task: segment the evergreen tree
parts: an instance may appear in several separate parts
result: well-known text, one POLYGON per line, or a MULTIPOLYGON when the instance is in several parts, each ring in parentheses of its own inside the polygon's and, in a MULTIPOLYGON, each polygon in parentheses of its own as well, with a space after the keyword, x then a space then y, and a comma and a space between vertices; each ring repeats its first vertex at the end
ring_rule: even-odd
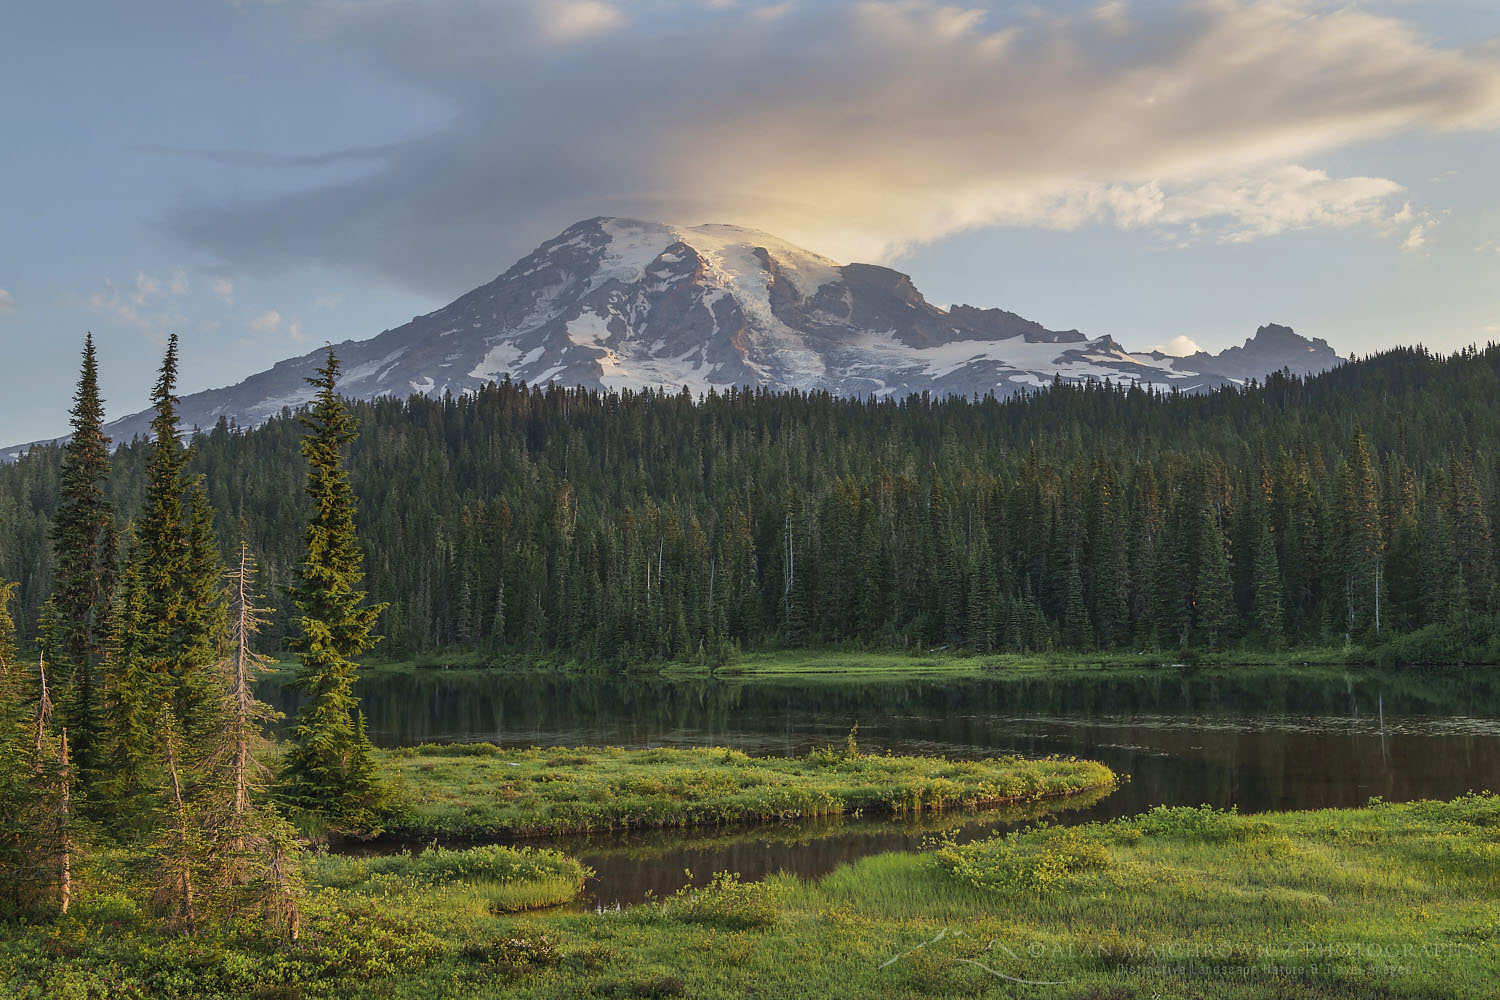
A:
POLYGON ((59 679, 61 715, 70 733, 73 765, 85 780, 93 780, 100 725, 100 671, 105 620, 112 597, 116 545, 112 509, 103 489, 109 473, 109 439, 103 432, 103 408, 99 393, 97 362, 92 335, 88 334, 83 348, 82 369, 71 412, 72 435, 63 450, 57 508, 49 533, 54 553, 56 634, 50 648, 59 679))
POLYGON ((217 724, 217 702, 214 696, 213 665, 216 661, 223 613, 216 610, 222 569, 213 546, 212 514, 199 483, 187 475, 189 453, 179 440, 176 389, 178 339, 172 335, 153 393, 156 415, 152 423, 153 439, 147 474, 144 509, 135 524, 136 542, 131 555, 131 569, 140 611, 131 653, 141 659, 145 671, 155 676, 162 692, 169 697, 189 748, 202 745, 217 724))
POLYGON ((1232 584, 1218 520, 1211 508, 1204 507, 1201 514, 1198 542, 1198 565, 1193 594, 1193 628, 1200 641, 1211 647, 1218 647, 1227 636, 1233 620, 1233 605, 1232 584))
POLYGON ((1472 612, 1478 613, 1484 610, 1489 592, 1494 582, 1493 543, 1489 519, 1485 509, 1471 457, 1460 458, 1450 458, 1452 498, 1452 512, 1455 546, 1472 612))
POLYGON ((171 925, 188 934, 196 934, 200 912, 198 887, 207 852, 186 782, 182 739, 170 705, 162 705, 156 716, 156 726, 160 736, 165 787, 155 841, 150 847, 154 905, 171 925))
POLYGON ((106 749, 108 766, 102 769, 96 792, 102 806, 107 805, 111 825, 118 829, 138 826, 151 812, 149 801, 156 788, 155 774, 160 762, 155 718, 163 692, 167 690, 161 676, 153 672, 141 648, 145 627, 144 593, 136 560, 127 560, 105 623, 103 713, 103 743, 106 749))
POLYGON ((1277 560, 1275 544, 1269 526, 1262 525, 1256 543, 1253 561, 1252 588, 1253 615, 1256 626, 1265 642, 1274 650, 1284 645, 1285 631, 1282 597, 1281 571, 1277 560))
POLYGON ((14 643, 14 623, 9 609, 18 584, 0 582, 0 918, 32 912, 39 902, 42 862, 37 825, 45 805, 35 779, 31 744, 31 722, 22 664, 17 659, 14 643))
POLYGON ((17 658, 14 646, 14 626, 9 609, 16 585, 0 582, 0 917, 37 915, 69 909, 70 875, 74 843, 67 734, 55 732, 51 688, 44 658, 39 657, 33 672, 17 658))
POLYGON ((1350 446, 1347 464, 1341 469, 1335 565, 1346 632, 1352 636, 1366 628, 1374 628, 1378 596, 1381 557, 1383 547, 1375 476, 1362 430, 1356 425, 1350 446))
POLYGON ((354 659, 379 641, 373 630, 384 605, 365 605, 365 593, 357 589, 364 576, 355 523, 356 503, 341 451, 356 436, 357 424, 335 390, 341 368, 331 347, 325 363, 308 382, 318 390, 310 412, 302 421, 308 432, 302 440, 302 452, 310 467, 305 490, 315 508, 305 534, 305 555, 290 593, 297 632, 286 643, 300 657, 297 685, 309 698, 298 716, 282 782, 284 797, 294 808, 323 816, 333 828, 343 830, 367 829, 376 825, 384 794, 375 775, 354 687, 357 665, 354 659))
POLYGON ((1063 628, 1063 642, 1068 648, 1086 650, 1093 647, 1093 631, 1084 600, 1082 583, 1076 556, 1070 562, 1066 588, 1066 601, 1063 628))
POLYGON ((295 933, 300 885, 295 864, 290 863, 297 853, 295 833, 270 803, 263 801, 271 772, 259 760, 272 745, 262 732, 262 725, 281 717, 253 695, 252 684, 271 659, 253 651, 254 638, 263 624, 264 609, 256 607, 254 559, 242 541, 238 563, 229 576, 232 607, 231 653, 221 664, 224 728, 208 759, 200 814, 208 839, 205 871, 201 880, 215 907, 229 917, 260 914, 279 932, 295 933))

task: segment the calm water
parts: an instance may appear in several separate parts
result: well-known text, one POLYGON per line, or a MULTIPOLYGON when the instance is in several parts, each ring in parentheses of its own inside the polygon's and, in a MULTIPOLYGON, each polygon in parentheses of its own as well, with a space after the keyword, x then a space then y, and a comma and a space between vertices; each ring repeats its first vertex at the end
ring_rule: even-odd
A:
MULTIPOLYGON (((1049 806, 1059 823, 1132 815, 1157 803, 1237 806, 1242 812, 1361 805, 1374 795, 1394 801, 1500 788, 1500 672, 1472 668, 1383 674, 1363 671, 1340 677, 1186 675, 1173 670, 1068 675, 1065 679, 866 682, 775 682, 624 680, 437 671, 363 678, 359 686, 372 738, 380 745, 485 740, 508 746, 614 745, 628 747, 724 745, 756 754, 799 755, 816 745, 839 744, 856 721, 861 749, 970 758, 1012 753, 1074 755, 1102 761, 1131 780, 1098 800, 1049 806)), ((598 869, 595 905, 636 902, 649 890, 662 894, 682 885, 688 868, 701 880, 717 870, 735 870, 749 878, 784 869, 811 877, 868 854, 916 847, 935 827, 951 828, 961 840, 1036 820, 1040 814, 996 812, 907 822, 851 820, 743 831, 566 838, 549 841, 598 869)), ((296 709, 291 692, 270 685, 264 695, 284 712, 296 709)))

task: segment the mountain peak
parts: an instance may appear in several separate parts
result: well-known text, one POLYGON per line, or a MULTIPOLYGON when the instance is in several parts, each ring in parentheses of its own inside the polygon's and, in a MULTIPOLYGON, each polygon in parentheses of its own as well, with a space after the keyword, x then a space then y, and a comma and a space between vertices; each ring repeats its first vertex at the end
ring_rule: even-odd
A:
POLYGON ((1237 381, 1263 377, 1272 372, 1288 370, 1296 374, 1307 374, 1325 370, 1343 361, 1323 338, 1307 339, 1296 333, 1291 327, 1273 323, 1263 325, 1240 347, 1231 347, 1214 356, 1201 352, 1180 360, 1185 367, 1212 367, 1215 372, 1237 381))
MULTIPOLYGON (((724 391, 733 386, 826 391, 841 395, 895 397, 916 393, 1001 396, 1063 381, 1115 381, 1199 391, 1287 367, 1300 372, 1321 370, 1340 361, 1325 341, 1306 341, 1287 327, 1265 325, 1242 347, 1184 358, 1129 352, 1109 336, 1091 338, 1076 330, 1055 331, 1006 310, 963 305, 944 310, 928 302, 907 275, 882 266, 834 261, 765 232, 724 222, 687 226, 600 215, 575 223, 515 263, 498 278, 407 324, 338 347, 345 374, 339 390, 350 398, 467 392, 504 377, 535 384, 556 382, 605 390, 724 391)), ((316 352, 281 363, 234 386, 183 397, 180 410, 185 426, 209 427, 222 417, 248 427, 310 398, 304 381, 323 357, 316 352)), ((136 414, 108 426, 113 439, 121 443, 146 430, 150 414, 136 414)))

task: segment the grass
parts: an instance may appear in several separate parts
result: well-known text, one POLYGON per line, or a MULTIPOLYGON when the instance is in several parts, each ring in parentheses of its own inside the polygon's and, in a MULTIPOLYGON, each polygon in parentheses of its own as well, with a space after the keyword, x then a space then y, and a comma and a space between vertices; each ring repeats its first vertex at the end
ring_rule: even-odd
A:
POLYGON ((462 850, 448 850, 436 847, 417 853, 362 857, 316 855, 310 864, 309 877, 314 886, 370 896, 424 893, 440 886, 458 886, 462 894, 480 899, 490 912, 507 913, 558 905, 578 898, 591 871, 580 863, 555 851, 523 847, 489 845, 462 850))
POLYGON ((229 927, 198 940, 169 935, 141 919, 137 905, 117 892, 82 891, 73 915, 50 924, 16 927, 0 939, 0 995, 27 998, 87 996, 385 998, 737 997, 854 998, 1036 997, 1075 1000, 1204 999, 1492 998, 1500 956, 1500 798, 1474 794, 1448 803, 1374 804, 1366 809, 1243 816, 1206 809, 1158 809, 1142 817, 1070 828, 1045 827, 959 846, 938 839, 928 851, 872 856, 809 883, 784 875, 749 885, 728 873, 651 904, 620 912, 497 914, 460 879, 384 891, 377 873, 336 872, 310 899, 308 928, 297 947, 277 947, 229 927))
POLYGON ((402 805, 384 826, 391 835, 425 837, 523 836, 752 823, 855 814, 898 815, 1024 802, 1114 785, 1115 774, 1096 762, 1052 758, 1033 760, 1005 757, 981 761, 951 761, 941 758, 862 754, 852 747, 819 750, 800 758, 751 757, 739 751, 719 748, 629 750, 601 748, 505 750, 487 743, 404 748, 380 753, 402 805))
POLYGON ((786 650, 748 654, 732 664, 712 669, 688 666, 662 667, 662 674, 677 677, 706 676, 752 680, 805 679, 873 680, 915 678, 945 678, 1064 675, 1080 671, 1190 668, 1342 666, 1352 663, 1348 649, 1337 647, 1280 651, 1194 651, 1189 655, 1170 652, 1052 652, 1032 654, 997 654, 865 652, 786 650))
MULTIPOLYGON (((634 671, 680 679, 713 677, 754 681, 784 679, 857 679, 886 680, 933 677, 950 678, 1065 674, 1080 670, 1124 670, 1184 667, 1197 668, 1281 667, 1293 668, 1373 665, 1378 658, 1368 649, 1338 645, 1276 651, 1242 649, 1139 652, 1134 651, 1005 653, 975 655, 941 650, 923 652, 786 649, 743 653, 731 663, 715 667, 690 663, 642 663, 634 671)), ((458 674, 504 672, 589 673, 589 665, 576 661, 524 655, 496 656, 471 650, 428 652, 401 659, 375 660, 361 665, 361 674, 376 676, 438 671, 458 674)), ((277 662, 264 676, 283 684, 293 678, 297 664, 290 659, 277 662)))

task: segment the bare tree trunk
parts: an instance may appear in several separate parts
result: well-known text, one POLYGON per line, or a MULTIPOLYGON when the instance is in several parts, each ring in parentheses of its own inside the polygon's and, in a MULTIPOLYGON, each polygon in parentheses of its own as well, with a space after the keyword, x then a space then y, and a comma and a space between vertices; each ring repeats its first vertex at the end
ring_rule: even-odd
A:
POLYGON ((69 749, 66 728, 61 733, 60 770, 60 788, 61 848, 59 878, 59 903, 61 913, 66 914, 70 908, 71 896, 70 789, 69 762, 69 749))
POLYGON ((272 926, 284 930, 290 940, 296 941, 300 934, 301 911, 297 903, 295 861, 284 840, 278 838, 273 842, 268 879, 271 889, 271 899, 268 905, 268 917, 272 926))
POLYGON ((53 708, 51 700, 45 667, 45 655, 39 655, 38 661, 40 689, 35 721, 35 765, 40 772, 42 765, 42 757, 45 739, 46 726, 50 720, 53 708))
POLYGON ((235 627, 236 651, 231 689, 233 737, 232 758, 233 791, 231 821, 233 831, 241 831, 251 807, 250 772, 252 765, 251 730, 254 699, 250 686, 251 636, 258 624, 249 594, 250 569, 248 547, 242 542, 241 557, 236 579, 236 616, 235 627))
POLYGON ((195 930, 195 905, 192 879, 190 838, 185 804, 182 793, 177 760, 175 737, 170 733, 166 740, 166 762, 174 806, 174 815, 176 828, 173 832, 174 846, 177 852, 171 862, 171 889, 178 898, 172 902, 178 907, 188 934, 193 934, 195 930))

